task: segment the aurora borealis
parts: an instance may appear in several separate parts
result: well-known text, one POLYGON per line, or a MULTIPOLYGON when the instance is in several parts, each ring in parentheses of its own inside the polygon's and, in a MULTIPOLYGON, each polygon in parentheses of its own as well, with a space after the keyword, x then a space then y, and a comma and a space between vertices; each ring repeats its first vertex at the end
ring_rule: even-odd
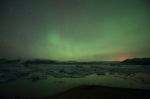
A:
POLYGON ((82 60, 86 61, 115 60, 122 60, 126 58, 135 57, 150 57, 150 48, 149 44, 150 40, 150 19, 149 21, 150 13, 150 0, 0 0, 0 13, 1 11, 0 20, 0 57, 23 58, 39 58, 61 60, 82 60))

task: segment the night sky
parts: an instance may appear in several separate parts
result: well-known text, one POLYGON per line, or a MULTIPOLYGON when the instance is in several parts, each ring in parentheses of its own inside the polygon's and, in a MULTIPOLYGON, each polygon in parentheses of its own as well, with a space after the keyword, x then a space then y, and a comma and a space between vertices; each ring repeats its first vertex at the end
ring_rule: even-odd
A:
POLYGON ((150 57, 150 0, 0 0, 0 57, 11 58, 23 58, 28 59, 32 58, 51 59, 64 61, 67 60, 90 61, 97 61, 104 60, 108 61, 113 60, 122 60, 127 58, 140 57, 150 57))

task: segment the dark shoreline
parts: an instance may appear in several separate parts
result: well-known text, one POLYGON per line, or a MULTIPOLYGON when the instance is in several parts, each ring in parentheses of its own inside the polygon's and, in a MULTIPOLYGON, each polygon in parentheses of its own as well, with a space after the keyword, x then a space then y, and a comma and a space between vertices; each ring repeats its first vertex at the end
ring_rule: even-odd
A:
POLYGON ((40 99, 150 99, 150 90, 137 89, 123 88, 112 87, 102 86, 96 86, 93 85, 89 86, 80 86, 76 87, 64 92, 60 93, 56 95, 43 98, 37 98, 40 99))
POLYGON ((4 96, 0 95, 0 99, 150 99, 150 90, 140 89, 123 88, 113 87, 103 86, 90 85, 86 86, 80 86, 73 88, 61 93, 55 94, 57 95, 42 97, 32 97, 28 96, 24 97, 14 96, 4 96))

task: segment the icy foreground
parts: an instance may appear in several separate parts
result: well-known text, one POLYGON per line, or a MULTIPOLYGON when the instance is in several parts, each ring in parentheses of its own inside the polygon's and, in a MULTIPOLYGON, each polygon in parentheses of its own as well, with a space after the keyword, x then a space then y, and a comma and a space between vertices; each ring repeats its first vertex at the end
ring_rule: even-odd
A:
POLYGON ((150 79, 149 81, 150 75, 150 66, 146 65, 142 66, 142 65, 111 65, 91 64, 53 64, 30 64, 26 65, 22 64, 0 64, 0 83, 5 83, 10 81, 14 81, 20 78, 29 79, 33 80, 31 81, 36 81, 44 79, 47 79, 48 74, 49 75, 59 78, 67 77, 70 78, 78 78, 87 76, 92 74, 103 75, 109 74, 114 75, 119 74, 117 75, 134 76, 139 78, 137 79, 141 79, 144 83, 150 83, 150 79))

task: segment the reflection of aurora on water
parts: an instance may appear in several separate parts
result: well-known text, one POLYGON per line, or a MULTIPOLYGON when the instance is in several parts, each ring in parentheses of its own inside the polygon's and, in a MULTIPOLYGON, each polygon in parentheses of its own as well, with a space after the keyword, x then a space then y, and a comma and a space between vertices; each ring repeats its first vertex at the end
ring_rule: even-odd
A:
POLYGON ((150 89, 150 81, 149 79, 150 75, 149 66, 133 65, 91 65, 93 66, 86 64, 88 65, 70 65, 64 64, 66 65, 54 64, 37 64, 35 65, 33 64, 26 67, 22 65, 13 65, 13 69, 11 65, 6 64, 2 66, 1 67, 1 71, 0 73, 1 77, 0 81, 1 81, 0 85, 1 89, 0 92, 3 93, 12 93, 17 94, 20 88, 24 89, 24 91, 20 92, 20 95, 29 95, 29 93, 34 96, 34 91, 32 90, 37 90, 39 96, 50 95, 66 90, 79 85, 102 85, 120 87, 134 88, 143 89, 150 89), (9 91, 9 90, 5 89, 7 85, 7 89, 8 88, 14 87, 15 89, 9 91), (47 89, 47 92, 43 91, 47 89), (16 87, 19 86, 21 87, 16 87))
POLYGON ((150 89, 150 83, 148 84, 143 83, 142 84, 141 79, 137 78, 124 75, 110 75, 112 74, 101 75, 91 74, 91 75, 83 77, 76 78, 64 77, 58 77, 48 76, 47 79, 39 80, 35 82, 34 82, 31 80, 24 79, 20 79, 16 81, 12 82, 10 82, 3 84, 1 82, 0 86, 1 88, 0 92, 6 94, 13 93, 13 95, 29 96, 49 96, 57 93, 62 92, 71 88, 82 85, 98 85, 111 86, 116 87, 129 88, 146 89, 150 89), (5 89, 6 87, 7 85, 7 88, 11 88, 13 87, 16 89, 9 90, 5 89), (21 87, 22 91, 20 91, 20 89, 21 87), (19 86, 21 86, 20 87, 16 87, 19 86))

